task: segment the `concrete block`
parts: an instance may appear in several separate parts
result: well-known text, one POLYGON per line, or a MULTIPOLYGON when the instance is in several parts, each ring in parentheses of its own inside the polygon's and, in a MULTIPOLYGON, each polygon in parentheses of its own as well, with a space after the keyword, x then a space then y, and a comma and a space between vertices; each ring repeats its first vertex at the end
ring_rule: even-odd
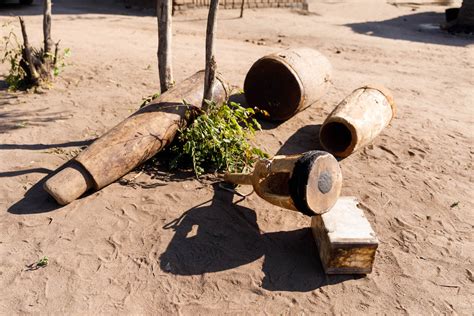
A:
POLYGON ((320 258, 324 269, 327 274, 367 274, 371 272, 378 244, 378 240, 370 224, 365 216, 363 211, 359 205, 359 201, 354 197, 340 197, 334 206, 325 214, 312 217, 311 225, 314 238, 318 246, 320 258))

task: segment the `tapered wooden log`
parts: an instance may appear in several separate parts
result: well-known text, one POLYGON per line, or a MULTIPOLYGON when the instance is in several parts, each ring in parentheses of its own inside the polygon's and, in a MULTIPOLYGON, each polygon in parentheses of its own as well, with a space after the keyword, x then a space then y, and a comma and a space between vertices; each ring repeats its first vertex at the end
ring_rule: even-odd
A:
POLYGON ((269 203, 291 210, 298 211, 309 216, 323 213, 333 206, 339 196, 342 185, 342 174, 338 162, 331 154, 321 151, 311 151, 301 155, 285 156, 276 156, 271 159, 258 160, 252 173, 248 174, 236 173, 229 173, 225 175, 224 180, 231 183, 246 185, 251 184, 258 195, 269 203))
POLYGON ((308 48, 299 48, 288 50, 262 57, 252 65, 245 78, 244 87, 245 96, 249 104, 267 112, 270 120, 282 121, 288 119, 300 111, 306 108, 321 98, 326 92, 329 86, 332 69, 331 65, 327 58, 316 50, 308 48))
POLYGON ((323 124, 320 130, 320 141, 322 146, 329 152, 338 157, 346 157, 365 146, 374 140, 377 135, 388 125, 395 115, 396 108, 392 97, 389 91, 383 87, 371 86, 365 86, 354 91, 341 102, 328 117, 323 124))
MULTIPOLYGON (((153 156, 172 141, 179 128, 187 125, 191 106, 201 107, 203 93, 204 71, 200 71, 169 90, 154 101, 141 109, 120 123, 98 139, 74 159, 74 170, 69 167, 64 169, 46 181, 44 186, 45 190, 53 196, 59 204, 65 205, 78 198, 89 189, 100 189, 115 181, 133 169, 153 156)), ((223 80, 218 77, 213 88, 213 101, 220 103, 227 99, 228 95, 227 87, 223 80)))
POLYGON ((324 269, 327 274, 366 274, 371 272, 374 261, 376 250, 378 246, 378 240, 370 224, 364 215, 363 210, 360 208, 358 200, 354 197, 340 197, 332 208, 324 214, 313 217, 311 225, 314 238, 318 246, 320 258, 324 269))

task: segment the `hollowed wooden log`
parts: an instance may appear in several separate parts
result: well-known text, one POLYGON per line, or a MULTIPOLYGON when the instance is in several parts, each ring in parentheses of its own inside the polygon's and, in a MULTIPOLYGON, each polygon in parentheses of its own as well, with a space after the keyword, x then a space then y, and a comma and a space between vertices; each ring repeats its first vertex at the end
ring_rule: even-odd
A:
POLYGON ((326 57, 317 51, 309 48, 300 48, 289 50, 278 53, 265 56, 256 61, 248 72, 244 84, 244 90, 246 99, 248 104, 265 111, 269 114, 269 119, 279 121, 286 120, 318 100, 325 94, 330 82, 330 78, 332 70, 331 64, 326 57))
POLYGON ((379 87, 366 86, 355 90, 341 102, 337 106, 324 122, 320 130, 320 142, 324 149, 338 157, 346 157, 370 143, 388 125, 395 115, 395 105, 392 96, 385 88, 379 87))

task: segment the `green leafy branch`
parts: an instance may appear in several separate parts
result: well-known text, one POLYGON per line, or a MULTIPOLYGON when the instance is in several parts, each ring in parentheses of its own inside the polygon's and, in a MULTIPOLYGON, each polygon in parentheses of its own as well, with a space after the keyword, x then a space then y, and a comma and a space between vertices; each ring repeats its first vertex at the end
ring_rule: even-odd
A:
POLYGON ((194 173, 198 177, 208 171, 242 172, 250 169, 256 159, 269 156, 264 152, 249 142, 254 136, 256 131, 262 128, 255 118, 255 109, 246 108, 237 103, 232 102, 223 104, 219 106, 212 102, 208 102, 207 112, 200 113, 189 126, 180 130, 177 142, 170 150, 174 158, 171 162, 171 168, 177 168, 191 161, 194 173))

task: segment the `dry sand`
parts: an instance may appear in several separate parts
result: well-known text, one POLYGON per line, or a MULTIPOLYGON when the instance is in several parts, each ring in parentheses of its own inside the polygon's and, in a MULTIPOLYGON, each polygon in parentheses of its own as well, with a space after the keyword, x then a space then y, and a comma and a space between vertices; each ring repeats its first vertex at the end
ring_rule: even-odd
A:
MULTIPOLYGON (((398 107, 397 117, 373 144, 341 162, 344 178, 343 195, 357 195, 368 209, 367 215, 381 241, 373 273, 365 277, 324 275, 310 234, 308 217, 274 207, 253 195, 243 200, 204 182, 179 176, 172 181, 135 172, 127 176, 134 184, 115 183, 65 207, 58 207, 42 190, 40 180, 96 138, 134 111, 143 97, 159 90, 156 56, 156 19, 148 11, 128 10, 106 3, 76 1, 54 1, 53 38, 73 51, 69 64, 51 90, 43 94, 8 93, 3 83, 0 93, 0 313, 103 314, 129 313, 140 314, 312 314, 316 313, 355 314, 472 314, 474 289, 473 192, 473 153, 474 49, 472 37, 447 35, 433 26, 442 22, 445 7, 430 5, 391 5, 381 0, 339 1, 313 1, 310 14, 278 9, 246 10, 244 19, 237 19, 238 10, 219 11, 217 54, 219 68, 231 83, 240 86, 251 63, 264 54, 289 47, 308 46, 322 51, 334 65, 333 85, 324 100, 279 126, 265 124, 266 129, 258 134, 257 142, 271 154, 300 152, 317 147, 317 131, 324 118, 343 97, 366 82, 384 84, 393 91, 398 107), (44 256, 49 258, 49 266, 29 272, 26 266, 44 256)), ((182 80, 204 66, 205 9, 177 15, 174 21, 173 60, 176 80, 182 80)), ((17 31, 17 24, 12 15, 24 14, 33 42, 41 39, 41 5, 26 8, 10 5, 0 11, 0 22, 13 21, 17 31)), ((1 65, 0 74, 6 74, 7 66, 1 65)))

